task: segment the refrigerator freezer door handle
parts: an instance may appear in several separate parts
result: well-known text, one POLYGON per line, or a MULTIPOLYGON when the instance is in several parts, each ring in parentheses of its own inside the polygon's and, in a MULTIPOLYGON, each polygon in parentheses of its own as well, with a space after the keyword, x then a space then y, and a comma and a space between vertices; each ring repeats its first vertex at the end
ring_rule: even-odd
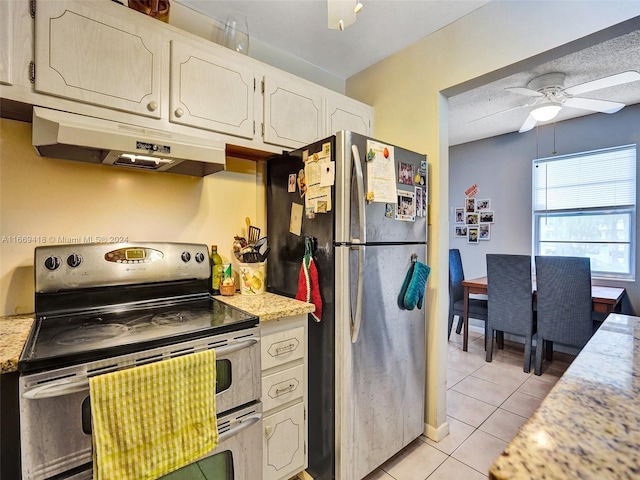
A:
MULTIPOLYGON (((364 273, 366 247, 364 245, 356 247, 351 247, 358 250, 358 264, 355 312, 351 312, 352 317, 351 326, 351 339, 352 343, 356 343, 358 339, 362 318, 362 312, 364 273)), ((364 182, 362 169, 359 152, 356 145, 352 145, 352 159, 356 178, 357 194, 357 202, 358 210, 360 239, 351 239, 352 242, 366 243, 366 230, 365 201, 364 182)), ((350 311, 351 309, 351 300, 350 302, 350 311)))

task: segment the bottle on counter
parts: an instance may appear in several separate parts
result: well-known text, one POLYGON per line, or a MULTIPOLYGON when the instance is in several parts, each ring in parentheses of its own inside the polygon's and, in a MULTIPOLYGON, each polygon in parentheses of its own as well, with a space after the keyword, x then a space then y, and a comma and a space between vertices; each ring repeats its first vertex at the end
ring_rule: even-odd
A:
POLYGON ((217 253, 217 245, 212 245, 210 258, 211 268, 212 273, 211 276, 211 292, 214 294, 220 294, 220 285, 222 280, 223 274, 223 264, 221 256, 217 253))

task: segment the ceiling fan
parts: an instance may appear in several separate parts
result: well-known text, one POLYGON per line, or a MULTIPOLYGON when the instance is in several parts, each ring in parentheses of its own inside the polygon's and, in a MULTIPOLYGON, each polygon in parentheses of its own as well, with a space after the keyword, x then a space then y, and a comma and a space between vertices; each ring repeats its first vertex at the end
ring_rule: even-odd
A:
POLYGON ((539 122, 548 121, 554 118, 564 106, 611 114, 620 110, 626 105, 618 102, 577 97, 577 95, 601 89, 620 85, 640 80, 640 74, 636 71, 626 71, 570 87, 564 88, 565 74, 559 72, 544 74, 533 79, 524 87, 509 87, 505 89, 511 92, 527 96, 533 99, 530 103, 518 107, 534 107, 530 111, 528 116, 519 130, 520 133, 530 130, 539 122))

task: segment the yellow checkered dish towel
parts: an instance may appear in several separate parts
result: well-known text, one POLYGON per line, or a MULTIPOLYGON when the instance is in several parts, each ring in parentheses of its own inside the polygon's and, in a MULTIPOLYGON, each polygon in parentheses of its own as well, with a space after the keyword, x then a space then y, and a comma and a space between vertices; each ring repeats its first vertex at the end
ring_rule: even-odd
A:
POLYGON ((93 474, 95 480, 152 480, 191 463, 212 450, 218 442, 215 402, 216 370, 215 353, 214 349, 106 374, 90 378, 90 389, 93 441, 93 474))

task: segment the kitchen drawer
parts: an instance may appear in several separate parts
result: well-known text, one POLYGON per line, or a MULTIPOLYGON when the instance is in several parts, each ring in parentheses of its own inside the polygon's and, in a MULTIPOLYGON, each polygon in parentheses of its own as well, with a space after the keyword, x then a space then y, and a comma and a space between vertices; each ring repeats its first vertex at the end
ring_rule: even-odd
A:
POLYGON ((300 472, 306 468, 305 451, 305 441, 306 435, 305 431, 304 404, 299 403, 280 412, 263 418, 264 435, 263 456, 264 465, 263 474, 263 480, 274 480, 287 479, 300 472))
POLYGON ((262 382, 262 396, 263 408, 265 412, 291 401, 303 397, 304 393, 304 365, 300 365, 295 367, 263 377, 262 382))
POLYGON ((262 370, 281 365, 294 360, 301 359, 304 357, 305 342, 304 327, 299 327, 280 332, 261 336, 261 354, 262 370))

